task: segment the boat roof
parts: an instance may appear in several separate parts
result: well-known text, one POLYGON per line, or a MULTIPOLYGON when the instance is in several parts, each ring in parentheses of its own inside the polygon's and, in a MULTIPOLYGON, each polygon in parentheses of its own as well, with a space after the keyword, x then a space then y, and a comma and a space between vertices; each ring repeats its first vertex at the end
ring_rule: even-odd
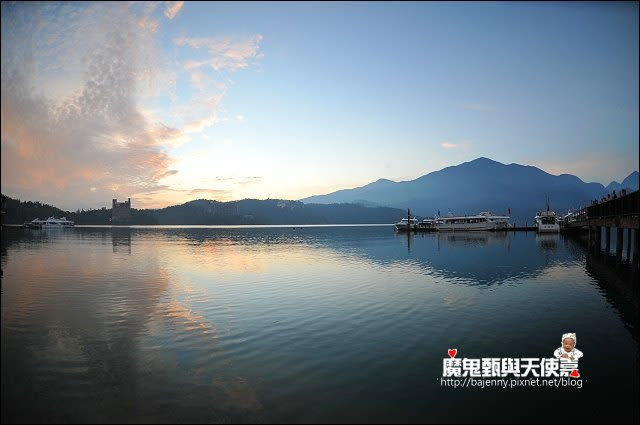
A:
POLYGON ((439 218, 441 219, 468 219, 477 218, 499 218, 508 219, 511 217, 507 216, 486 215, 467 215, 465 216, 447 216, 439 218))

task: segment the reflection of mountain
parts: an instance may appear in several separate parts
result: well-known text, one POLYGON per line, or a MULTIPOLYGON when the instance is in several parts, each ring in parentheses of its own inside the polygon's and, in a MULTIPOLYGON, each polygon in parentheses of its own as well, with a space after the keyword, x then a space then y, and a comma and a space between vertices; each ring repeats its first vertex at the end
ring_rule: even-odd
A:
POLYGON ((537 274, 549 266, 569 259, 569 252, 563 251, 552 258, 536 255, 537 243, 530 233, 494 232, 458 232, 454 233, 421 234, 409 236, 405 234, 395 236, 393 244, 373 241, 369 244, 358 246, 358 254, 381 264, 391 264, 401 262, 409 262, 423 269, 425 273, 441 275, 450 279, 454 282, 475 285, 486 285, 499 284, 508 280, 517 283, 517 279, 537 274), (409 243, 411 250, 407 253, 406 247, 409 243), (403 244, 406 249, 400 249, 403 244))
POLYGON ((537 255, 538 243, 531 233, 511 232, 468 232, 417 234, 395 234, 392 227, 308 227, 286 228, 176 229, 177 236, 185 237, 200 244, 210 240, 224 240, 230 244, 248 245, 265 244, 301 244, 313 248, 329 249, 345 256, 359 256, 383 266, 406 263, 419 267, 424 273, 442 275, 458 283, 486 285, 499 284, 505 281, 538 274, 547 267, 571 260, 571 252, 564 247, 557 249, 553 256, 537 255))

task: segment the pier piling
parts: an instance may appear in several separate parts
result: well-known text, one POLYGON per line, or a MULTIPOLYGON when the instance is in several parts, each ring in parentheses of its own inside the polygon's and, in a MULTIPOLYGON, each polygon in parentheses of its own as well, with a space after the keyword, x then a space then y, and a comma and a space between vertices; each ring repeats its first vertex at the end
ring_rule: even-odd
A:
POLYGON ((616 228, 616 264, 620 264, 622 260, 622 252, 623 246, 624 230, 621 228, 616 228))
POLYGON ((638 245, 639 247, 638 240, 638 232, 640 229, 636 228, 633 233, 634 233, 634 245, 632 265, 634 272, 637 272, 639 267, 638 260, 638 245))

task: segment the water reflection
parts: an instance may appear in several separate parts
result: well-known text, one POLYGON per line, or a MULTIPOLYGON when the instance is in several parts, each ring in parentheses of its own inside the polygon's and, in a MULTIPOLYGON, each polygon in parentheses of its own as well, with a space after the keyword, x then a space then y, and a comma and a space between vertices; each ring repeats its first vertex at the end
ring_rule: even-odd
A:
POLYGON ((2 234, 3 285, 2 290, 2 421, 70 422, 103 420, 108 421, 220 421, 228 417, 246 421, 260 420, 260 407, 251 384, 235 372, 218 343, 218 330, 204 316, 193 311, 191 303, 199 294, 189 293, 188 284, 171 274, 158 251, 148 244, 140 250, 138 261, 130 262, 132 230, 124 228, 100 229, 59 232, 12 229, 2 234), (214 359, 219 370, 205 368, 214 359), (73 406, 60 409, 73 401, 73 406))
POLYGON ((113 250, 114 253, 121 251, 126 253, 131 254, 131 228, 125 227, 121 228, 115 227, 111 229, 111 235, 113 250))
POLYGON ((475 421, 480 410, 484 421, 521 420, 525 409, 529 420, 589 421, 606 418, 629 421, 637 418, 631 410, 637 396, 637 292, 620 290, 627 276, 620 267, 612 272, 606 256, 592 256, 581 239, 519 232, 396 234, 388 227, 301 227, 291 228, 77 228, 67 232, 2 231, 2 420, 73 421, 327 422, 332 421, 475 421), (567 404, 599 407, 570 413, 557 406, 557 391, 523 390, 497 394, 491 391, 455 391, 436 384, 447 347, 458 346, 467 356, 542 356, 554 349, 563 331, 578 331, 588 385, 580 392, 565 391, 561 396, 567 404), (605 390, 612 401, 598 404, 605 390), (616 347, 614 362, 610 348, 616 347))
POLYGON ((550 251, 552 252, 556 250, 560 236, 558 233, 536 233, 536 241, 541 251, 550 251))

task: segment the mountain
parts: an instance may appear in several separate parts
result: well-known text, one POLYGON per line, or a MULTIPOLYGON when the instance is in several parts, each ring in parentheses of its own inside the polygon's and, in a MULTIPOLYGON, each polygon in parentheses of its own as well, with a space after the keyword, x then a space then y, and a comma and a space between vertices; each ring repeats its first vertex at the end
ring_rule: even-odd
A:
MULTIPOLYGON (((358 188, 341 190, 333 193, 305 198, 303 202, 323 203, 352 202, 356 199, 374 204, 402 209, 411 208, 412 212, 425 216, 432 216, 439 210, 443 215, 450 211, 456 214, 469 214, 487 210, 497 213, 505 213, 511 208, 512 217, 518 224, 531 221, 536 212, 545 208, 548 197, 551 208, 559 212, 589 204, 591 200, 601 197, 606 188, 601 183, 587 183, 575 176, 567 174, 554 176, 534 166, 526 166, 513 163, 508 165, 483 157, 471 161, 430 173, 411 181, 395 182, 386 179, 382 179, 358 188)), ((622 183, 638 188, 636 171, 626 178, 622 183)))
MULTIPOLYGON (((131 209, 131 218, 126 224, 345 224, 368 223, 394 223, 406 215, 406 211, 387 207, 369 207, 356 203, 326 204, 306 204, 299 201, 271 199, 265 200, 247 199, 239 201, 222 202, 200 199, 181 204, 160 209, 131 209)), ((2 195, 2 223, 19 224, 38 218, 44 218, 52 216, 60 217, 64 216, 78 224, 110 224, 111 209, 104 208, 86 211, 69 212, 38 202, 24 202, 2 195)))
POLYGON ((622 189, 626 189, 628 191, 634 190, 638 190, 638 172, 634 171, 621 182, 623 183, 619 183, 615 181, 612 182, 606 187, 601 195, 607 196, 605 194, 611 193, 615 190, 618 194, 622 189))
POLYGON ((639 186, 639 175, 638 171, 634 171, 622 181, 621 186, 622 188, 634 190, 638 190, 639 186))

